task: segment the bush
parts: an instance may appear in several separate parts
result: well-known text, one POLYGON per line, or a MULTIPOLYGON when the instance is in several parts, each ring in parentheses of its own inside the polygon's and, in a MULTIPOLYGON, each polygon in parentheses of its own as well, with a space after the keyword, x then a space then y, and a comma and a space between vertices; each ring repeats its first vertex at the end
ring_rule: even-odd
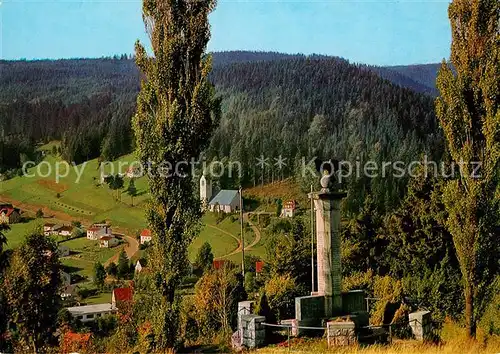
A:
POLYGON ((196 310, 196 317, 198 326, 201 334, 205 336, 214 336, 220 329, 225 334, 229 333, 236 321, 237 313, 237 303, 246 297, 242 285, 241 274, 237 268, 227 265, 219 269, 203 275, 195 286, 194 302, 196 310))
POLYGON ((249 295, 254 293, 255 291, 255 273, 248 271, 246 271, 244 281, 244 285, 246 293, 249 294, 249 295))
POLYGON ((481 318, 479 323, 479 327, 488 335, 500 335, 500 276, 498 276, 491 286, 491 295, 485 310, 481 318))
POLYGON ((213 263, 214 257, 211 246, 208 242, 204 242, 198 251, 195 262, 195 266, 199 269, 203 271, 203 272, 211 268, 213 263))
POLYGON ((116 263, 112 262, 106 267, 106 273, 111 276, 116 276, 117 274, 118 269, 116 263))
POLYGON ((295 308, 295 297, 299 296, 299 291, 295 279, 288 274, 284 275, 276 275, 267 281, 264 288, 270 308, 274 318, 278 321, 295 317, 294 316, 295 308))

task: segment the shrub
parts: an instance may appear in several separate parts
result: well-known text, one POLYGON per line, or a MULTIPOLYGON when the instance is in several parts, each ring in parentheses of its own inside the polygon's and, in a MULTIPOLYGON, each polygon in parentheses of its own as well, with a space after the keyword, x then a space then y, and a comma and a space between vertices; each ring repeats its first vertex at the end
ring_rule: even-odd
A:
POLYGON ((491 296, 490 294, 488 304, 479 323, 479 327, 488 335, 500 335, 500 276, 498 276, 491 286, 491 296))
POLYGON ((274 317, 279 321, 293 317, 295 308, 294 303, 295 303, 295 299, 299 294, 298 288, 295 279, 288 274, 283 275, 276 275, 270 278, 266 283, 264 288, 270 308, 274 317))
POLYGON ((195 262, 195 266, 199 269, 203 271, 205 271, 211 268, 213 263, 214 257, 211 246, 208 242, 204 242, 198 251, 195 262))
POLYGON ((196 317, 201 334, 210 336, 215 334, 221 328, 223 333, 229 333, 232 326, 235 322, 237 314, 237 303, 245 297, 245 293, 242 284, 241 275, 238 269, 227 265, 215 271, 203 275, 195 286, 194 302, 197 313, 196 317))

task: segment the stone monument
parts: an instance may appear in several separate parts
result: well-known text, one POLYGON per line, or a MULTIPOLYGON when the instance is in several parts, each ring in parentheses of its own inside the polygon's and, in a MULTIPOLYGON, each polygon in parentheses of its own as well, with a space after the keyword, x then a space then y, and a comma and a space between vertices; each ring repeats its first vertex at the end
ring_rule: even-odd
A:
POLYGON ((332 190, 331 175, 326 175, 321 178, 321 184, 322 188, 320 192, 314 192, 309 195, 313 199, 316 212, 316 237, 317 259, 318 290, 317 295, 325 297, 325 317, 331 317, 342 313, 341 272, 341 246, 340 225, 341 221, 340 210, 340 204, 342 199, 346 197, 347 193, 332 190))

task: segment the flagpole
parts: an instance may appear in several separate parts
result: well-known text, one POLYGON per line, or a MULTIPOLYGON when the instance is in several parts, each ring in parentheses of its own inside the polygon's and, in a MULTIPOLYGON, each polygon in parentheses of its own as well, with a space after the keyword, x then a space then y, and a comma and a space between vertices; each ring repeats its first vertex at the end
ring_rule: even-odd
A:
POLYGON ((244 249, 245 247, 244 242, 244 236, 243 217, 243 207, 242 192, 242 188, 241 185, 239 189, 240 203, 240 227, 241 237, 242 257, 242 270, 243 280, 245 276, 245 267, 244 260, 245 262, 244 249))
POLYGON ((311 223, 311 284, 312 288, 311 289, 311 293, 314 293, 315 287, 315 277, 314 256, 314 205, 312 193, 313 193, 313 187, 311 183, 310 189, 311 193, 310 195, 311 223))

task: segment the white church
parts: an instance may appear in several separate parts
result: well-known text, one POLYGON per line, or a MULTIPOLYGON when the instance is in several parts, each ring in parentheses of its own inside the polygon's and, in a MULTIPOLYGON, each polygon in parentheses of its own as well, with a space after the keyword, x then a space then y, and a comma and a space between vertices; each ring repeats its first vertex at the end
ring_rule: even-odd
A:
POLYGON ((215 212, 233 213, 234 212, 239 211, 240 205, 240 198, 238 190, 220 190, 213 198, 212 195, 213 191, 211 181, 203 175, 200 179, 200 199, 202 203, 203 208, 215 212))

